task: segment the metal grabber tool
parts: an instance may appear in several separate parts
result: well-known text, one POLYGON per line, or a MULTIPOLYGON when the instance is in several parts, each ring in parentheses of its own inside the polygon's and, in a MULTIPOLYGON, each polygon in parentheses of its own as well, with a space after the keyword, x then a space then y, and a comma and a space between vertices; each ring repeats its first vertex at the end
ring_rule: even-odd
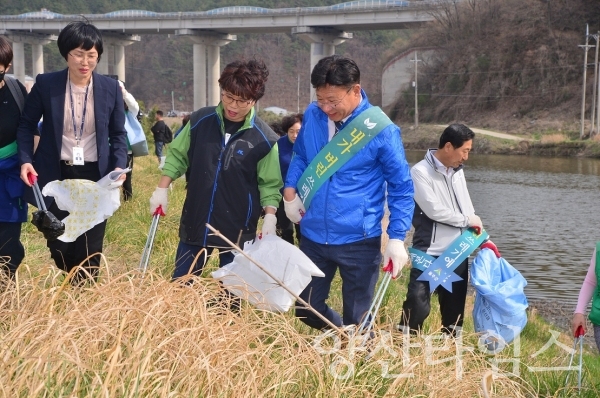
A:
MULTIPOLYGON (((576 352, 577 352, 577 345, 579 345, 579 364, 576 368, 578 372, 578 389, 581 389, 582 375, 582 365, 583 347, 583 343, 585 331, 581 324, 577 329, 574 335, 574 341, 573 348, 570 359, 568 368, 570 369, 576 352)), ((567 376, 565 384, 567 386, 570 374, 570 373, 567 376)))
POLYGON ((143 273, 145 273, 147 269, 154 241, 160 217, 165 215, 162 209, 162 206, 159 205, 154 212, 146 243, 143 250, 141 259, 139 269, 143 273))
POLYGON ((365 315, 363 320, 357 330, 357 336, 363 335, 360 347, 364 346, 370 338, 370 334, 372 329, 378 312, 381 306, 383 299, 388 288, 389 284, 392 279, 392 273, 393 265, 391 259, 383 269, 384 276, 374 296, 373 300, 369 309, 365 315))

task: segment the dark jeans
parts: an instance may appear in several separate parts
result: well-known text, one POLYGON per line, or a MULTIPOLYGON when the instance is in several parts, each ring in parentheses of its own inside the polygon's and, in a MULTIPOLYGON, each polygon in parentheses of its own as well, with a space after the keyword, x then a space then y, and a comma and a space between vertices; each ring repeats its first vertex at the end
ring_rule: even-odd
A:
MULTIPOLYGON (((381 238, 377 237, 342 245, 329 245, 316 243, 303 236, 299 247, 317 266, 324 273, 326 277, 313 277, 309 284, 299 296, 336 326, 359 324, 370 307, 379 273, 381 258, 381 238), (343 313, 342 317, 325 303, 328 298, 332 281, 338 268, 342 281, 343 313)), ((301 321, 314 328, 321 329, 329 327, 326 323, 301 304, 297 303, 296 315, 301 321)))
POLYGON ((14 279, 17 270, 24 257, 25 253, 24 248, 20 241, 21 228, 22 222, 0 222, 0 268, 10 279, 14 279))
POLYGON ((155 141, 155 153, 158 158, 159 163, 161 159, 160 158, 164 155, 162 154, 164 143, 165 142, 160 141, 155 141))
MULTIPOLYGON (((51 256, 58 268, 69 273, 72 269, 81 264, 82 268, 90 274, 92 278, 96 279, 98 274, 106 225, 106 220, 105 220, 84 233, 73 242, 63 242, 59 240, 47 241, 47 246, 50 250, 51 256)), ((61 180, 74 179, 85 179, 93 181, 98 181, 101 177, 98 170, 98 166, 96 162, 88 162, 81 166, 70 166, 61 161, 61 180)), ((58 208, 54 201, 48 210, 54 214, 58 219, 62 220, 67 217, 69 213, 58 208)), ((78 285, 89 277, 81 268, 73 277, 70 282, 74 285, 78 285)))
POLYGON ((299 225, 291 222, 286 215, 285 212, 283 201, 281 201, 276 213, 277 223, 277 235, 289 243, 294 244, 294 231, 296 231, 296 236, 299 243, 301 239, 301 234, 299 225))
MULTIPOLYGON (((452 283, 452 293, 440 286, 436 290, 438 297, 442 319, 443 332, 453 334, 454 327, 462 327, 463 324, 465 304, 468 284, 468 259, 466 259, 453 271, 463 279, 457 282, 452 283)), ((430 304, 431 296, 429 288, 429 282, 416 280, 423 272, 413 267, 410 272, 410 279, 406 299, 403 304, 403 314, 399 326, 408 326, 413 331, 422 329, 423 323, 430 313, 431 306, 430 304)))
MULTIPOLYGON (((198 257, 198 253, 205 247, 186 244, 180 241, 177 250, 175 268, 172 278, 174 280, 189 275, 200 276, 206 261, 215 249, 214 247, 206 247, 204 252, 198 257), (195 264, 193 263, 197 255, 198 258, 195 264)), ((224 252, 220 251, 219 256, 220 262, 219 267, 222 267, 232 262, 234 258, 234 254, 230 251, 224 252)))
MULTIPOLYGON (((132 171, 128 172, 130 173, 126 173, 126 178, 122 185, 123 189, 123 195, 124 201, 129 201, 132 197, 132 171)), ((128 154, 127 159, 127 168, 133 169, 133 158, 134 160, 133 154, 128 154)))

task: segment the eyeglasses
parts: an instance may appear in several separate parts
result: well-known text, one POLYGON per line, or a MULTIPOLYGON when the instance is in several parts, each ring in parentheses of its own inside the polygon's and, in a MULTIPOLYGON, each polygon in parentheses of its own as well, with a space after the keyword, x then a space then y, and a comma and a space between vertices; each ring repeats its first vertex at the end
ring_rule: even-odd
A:
POLYGON ((328 101, 316 100, 317 105, 321 108, 328 106, 332 108, 336 108, 336 106, 340 104, 354 87, 354 85, 349 88, 341 99, 334 101, 328 101))
POLYGON ((224 91, 221 92, 221 93, 223 101, 224 102, 229 105, 235 102, 236 106, 240 108, 244 108, 250 106, 254 101, 255 100, 238 99, 234 98, 229 94, 224 91))
POLYGON ((73 54, 72 52, 68 53, 76 62, 80 64, 84 63, 85 59, 90 64, 96 64, 98 61, 98 55, 92 55, 77 53, 73 54))

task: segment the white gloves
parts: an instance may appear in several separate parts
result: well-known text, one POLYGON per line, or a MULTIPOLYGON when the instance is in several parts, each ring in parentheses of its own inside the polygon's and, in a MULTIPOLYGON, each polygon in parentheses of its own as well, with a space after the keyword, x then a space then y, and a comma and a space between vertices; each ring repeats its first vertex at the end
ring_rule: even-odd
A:
POLYGON ((150 212, 153 216, 155 214, 156 210, 159 206, 162 206, 162 212, 166 215, 168 200, 168 188, 163 188, 157 187, 152 195, 150 199, 150 212))
POLYGON ((471 227, 477 230, 475 231, 479 234, 483 228, 482 222, 479 216, 478 216, 474 214, 468 216, 468 227, 471 227))
POLYGON ((306 210, 301 200, 297 194, 296 194, 295 198, 291 201, 287 201, 283 198, 285 213, 289 220, 296 224, 298 224, 304 215, 306 210))
POLYGON ((276 235, 276 226, 277 220, 276 215, 272 214, 265 214, 262 226, 262 230, 261 231, 263 236, 266 235, 276 235))
POLYGON ((383 267, 386 268, 390 260, 392 261, 392 278, 395 279, 400 271, 408 261, 408 254, 405 248, 404 242, 399 239, 389 239, 385 250, 384 257, 383 267))

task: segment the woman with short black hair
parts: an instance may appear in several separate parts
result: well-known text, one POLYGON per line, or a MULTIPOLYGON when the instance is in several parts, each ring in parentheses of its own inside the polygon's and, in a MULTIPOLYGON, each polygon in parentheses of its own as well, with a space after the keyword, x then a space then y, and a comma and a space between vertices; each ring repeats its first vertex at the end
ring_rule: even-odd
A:
MULTIPOLYGON (((278 141, 278 147, 280 166, 283 181, 285 181, 293 153, 293 147, 302 125, 303 113, 286 115, 280 122, 281 129, 284 134, 278 141)), ((294 232, 295 230, 297 240, 300 241, 301 235, 299 224, 292 223, 286 215, 283 200, 282 200, 276 213, 277 219, 277 234, 290 244, 294 244, 294 232)))
MULTIPOLYGON (((18 149, 21 166, 21 179, 29 186, 28 174, 36 176, 41 190, 48 183, 55 180, 82 179, 97 181, 111 171, 125 169, 127 161, 127 151, 123 97, 118 81, 94 72, 103 52, 103 43, 100 31, 91 23, 78 21, 70 23, 60 32, 57 42, 61 54, 67 62, 67 68, 61 71, 38 75, 26 104, 17 134, 18 149), (34 154, 33 138, 38 122, 44 116, 39 146, 34 154)), ((67 272, 81 264, 84 269, 78 270, 71 282, 77 285, 90 275, 95 278, 98 272, 106 224, 105 220, 84 233, 73 242, 47 241, 47 245, 58 268, 67 272)), ((58 219, 64 219, 69 213, 59 209, 52 197, 45 197, 46 206, 58 219)), ((28 189, 24 197, 31 203, 35 203, 32 191, 28 189)))

